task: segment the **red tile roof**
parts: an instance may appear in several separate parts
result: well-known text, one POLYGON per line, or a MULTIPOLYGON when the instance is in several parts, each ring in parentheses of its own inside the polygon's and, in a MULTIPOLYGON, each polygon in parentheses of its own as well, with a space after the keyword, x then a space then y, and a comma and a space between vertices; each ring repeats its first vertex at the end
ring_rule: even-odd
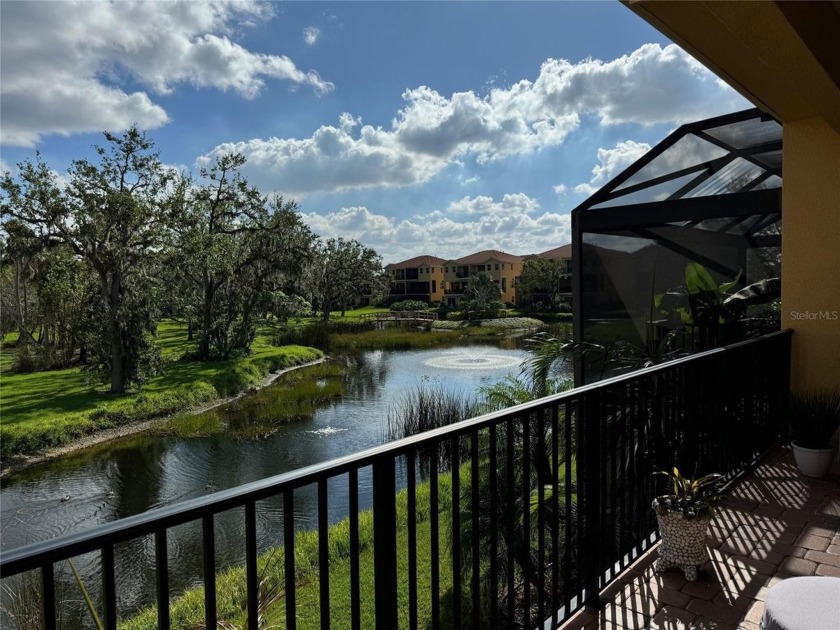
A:
POLYGON ((572 259, 572 244, 567 244, 538 254, 536 256, 553 259, 572 259))
POLYGON ((429 255, 422 255, 407 260, 386 265, 385 269, 398 269, 411 268, 430 265, 438 266, 443 265, 446 261, 444 259, 429 255))
POLYGON ((509 254, 498 250, 485 250, 462 257, 458 259, 447 261, 451 264, 462 265, 483 264, 490 261, 509 262, 523 262, 526 257, 509 254))

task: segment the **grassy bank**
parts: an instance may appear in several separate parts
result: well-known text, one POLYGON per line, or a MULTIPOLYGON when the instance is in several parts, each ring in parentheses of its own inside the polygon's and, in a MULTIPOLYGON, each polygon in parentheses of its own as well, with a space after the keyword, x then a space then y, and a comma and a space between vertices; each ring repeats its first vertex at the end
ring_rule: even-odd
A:
MULTIPOLYGON (((91 383, 90 374, 76 368, 19 374, 2 374, 2 443, 0 455, 4 458, 20 454, 31 454, 51 447, 63 445, 98 430, 129 424, 188 410, 240 392, 259 383, 271 372, 320 358, 324 354, 316 349, 298 346, 275 347, 270 342, 271 333, 267 331, 259 335, 250 356, 234 360, 203 362, 178 360, 194 348, 194 343, 187 341, 186 326, 178 322, 166 321, 158 327, 158 340, 163 356, 167 361, 164 371, 151 379, 138 391, 119 396, 108 395, 100 383, 91 383)), ((3 349, 4 365, 10 364, 8 356, 13 350, 6 345, 3 349)))
POLYGON ((263 388, 245 398, 241 398, 227 405, 214 408, 203 413, 179 415, 156 424, 148 430, 150 435, 176 435, 180 437, 205 437, 223 433, 231 439, 249 439, 269 435, 283 424, 311 416, 316 410, 341 398, 345 394, 344 379, 344 366, 333 363, 322 363, 286 373, 277 379, 278 387, 263 388))
MULTIPOLYGON (((297 626, 303 630, 320 628, 319 609, 318 531, 297 532, 295 547, 297 626)), ((331 627, 341 629, 350 627, 350 577, 349 573, 350 539, 349 519, 344 519, 329 528, 329 565, 331 627)), ((418 615, 420 627, 428 627, 431 619, 431 568, 430 489, 427 482, 416 487, 417 558, 418 562, 418 615)), ((373 515, 370 510, 359 514, 361 605, 361 628, 371 628, 375 626, 374 599, 373 515)), ((243 568, 234 568, 217 574, 216 582, 219 619, 241 628, 245 625, 246 584, 243 568)), ((284 570, 284 555, 282 547, 261 554, 258 563, 260 580, 276 595, 276 601, 269 607, 265 616, 268 627, 285 627, 284 570)), ((400 627, 408 627, 408 524, 407 491, 397 493, 398 571, 398 587, 400 627)), ((442 474, 439 478, 440 574, 440 593, 446 593, 452 585, 452 566, 447 532, 451 531, 451 476, 442 474)), ((170 604, 172 627, 196 627, 202 623, 204 613, 203 586, 188 590, 170 604)), ((123 630, 152 630, 157 625, 156 608, 152 606, 118 626, 123 630)), ((469 482, 469 469, 462 467, 462 484, 469 482)))

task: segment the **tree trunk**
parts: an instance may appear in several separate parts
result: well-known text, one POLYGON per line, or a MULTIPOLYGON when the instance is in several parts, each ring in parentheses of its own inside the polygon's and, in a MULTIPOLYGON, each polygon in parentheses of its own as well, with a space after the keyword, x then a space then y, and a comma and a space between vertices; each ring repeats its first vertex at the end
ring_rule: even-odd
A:
POLYGON ((193 322, 192 318, 188 319, 188 332, 187 330, 188 337, 188 341, 192 341, 194 336, 193 323, 193 322))
POLYGON ((330 314, 332 305, 332 301, 328 296, 324 296, 321 302, 321 306, 322 320, 325 323, 329 321, 330 314))
POLYGON ((211 329, 212 325, 212 305, 215 289, 212 281, 205 278, 203 290, 204 298, 202 308, 202 326, 200 331, 199 348, 199 358, 204 359, 209 358, 210 354, 211 329))
POLYGON ((126 386, 126 378, 124 360, 124 350, 122 346, 121 332, 118 315, 120 300, 120 294, 121 284, 119 275, 114 271, 107 294, 109 311, 109 332, 111 351, 110 380, 110 393, 124 393, 126 386))
POLYGON ((18 259, 15 263, 15 297, 19 318, 18 316, 19 339, 18 344, 28 345, 31 337, 26 324, 25 302, 26 298, 25 293, 25 283, 24 290, 23 303, 21 300, 21 265, 18 259))

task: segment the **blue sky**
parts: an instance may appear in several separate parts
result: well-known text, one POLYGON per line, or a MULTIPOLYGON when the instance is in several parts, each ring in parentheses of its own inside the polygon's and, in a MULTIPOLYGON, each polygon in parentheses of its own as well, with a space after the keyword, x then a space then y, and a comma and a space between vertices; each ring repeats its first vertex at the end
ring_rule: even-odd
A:
POLYGON ((39 151, 55 170, 62 174, 74 157, 88 156, 103 130, 118 131, 134 123, 149 130, 165 162, 195 172, 219 153, 237 150, 249 158, 245 172, 265 193, 280 192, 299 201, 304 217, 319 235, 356 238, 378 250, 388 263, 426 253, 450 258, 488 247, 523 255, 555 247, 570 240, 569 210, 681 123, 748 107, 745 100, 618 2, 309 2, 262 3, 244 2, 117 2, 2 2, 0 136, 4 170, 39 151))

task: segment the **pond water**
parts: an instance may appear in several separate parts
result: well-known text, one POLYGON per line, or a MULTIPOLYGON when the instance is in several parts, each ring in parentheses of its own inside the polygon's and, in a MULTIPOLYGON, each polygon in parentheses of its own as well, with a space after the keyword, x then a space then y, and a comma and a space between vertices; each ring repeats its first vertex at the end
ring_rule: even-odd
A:
MULTIPOLYGON (((336 359, 344 366, 340 395, 292 421, 277 425, 271 418, 275 398, 287 385, 284 381, 203 415, 170 423, 179 430, 136 435, 91 447, 32 467, 3 479, 0 500, 3 550, 86 529, 158 507, 193 498, 362 450, 388 441, 388 414, 408 391, 421 385, 474 395, 479 387, 494 384, 509 374, 517 374, 527 353, 516 339, 453 348, 410 351, 370 351, 336 359), (235 430, 244 425, 258 428, 248 431, 235 430)), ((120 615, 154 602, 154 545, 152 539, 133 541, 115 548, 120 615)), ((201 581, 201 523, 192 523, 169 530, 170 586, 175 593, 201 581)), ((244 557, 243 512, 237 509, 216 518, 216 549, 219 568, 240 563, 244 557)), ((282 511, 280 498, 258 503, 258 541, 262 550, 282 541, 282 511)), ((315 488, 295 491, 296 528, 312 528, 318 515, 315 488)), ((329 518, 333 522, 347 515, 347 476, 330 482, 329 518)), ((98 590, 99 556, 80 557, 75 564, 90 586, 98 590)), ((360 473, 360 503, 363 508, 371 504, 370 474, 360 473)), ((80 599, 64 567, 57 566, 73 599, 80 599)), ((314 387, 329 390, 332 385, 327 377, 317 379, 314 387)))

